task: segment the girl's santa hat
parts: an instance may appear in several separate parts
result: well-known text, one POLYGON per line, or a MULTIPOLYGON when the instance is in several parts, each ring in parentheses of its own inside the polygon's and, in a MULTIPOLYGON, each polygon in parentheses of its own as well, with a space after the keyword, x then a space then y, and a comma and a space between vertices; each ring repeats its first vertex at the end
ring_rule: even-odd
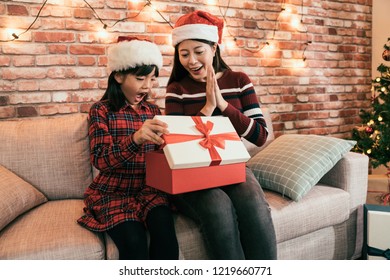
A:
POLYGON ((138 66, 147 65, 155 65, 161 70, 163 63, 163 59, 160 51, 157 45, 151 42, 144 40, 137 39, 136 37, 132 37, 120 36, 118 39, 118 43, 108 49, 108 68, 112 71, 121 71, 126 70, 130 68, 134 68, 138 66))
POLYGON ((201 39, 221 44, 223 27, 224 23, 223 20, 206 12, 197 10, 191 13, 181 16, 177 21, 173 30, 172 35, 172 43, 174 47, 181 42, 188 39, 201 39))

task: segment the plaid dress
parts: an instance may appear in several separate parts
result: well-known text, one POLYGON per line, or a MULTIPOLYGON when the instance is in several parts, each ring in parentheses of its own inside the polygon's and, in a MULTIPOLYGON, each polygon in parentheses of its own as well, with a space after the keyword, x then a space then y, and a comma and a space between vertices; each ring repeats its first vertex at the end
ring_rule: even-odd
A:
POLYGON ((78 223, 92 231, 105 231, 124 221, 138 221, 144 223, 149 211, 156 206, 169 205, 168 195, 153 188, 145 186, 145 153, 160 148, 152 143, 146 143, 138 146, 133 140, 133 133, 138 130, 146 119, 152 119, 155 114, 162 114, 157 106, 145 101, 140 102, 139 112, 136 112, 128 103, 117 112, 109 111, 107 101, 99 101, 92 106, 89 114, 90 122, 89 129, 91 161, 96 168, 100 171, 91 184, 86 190, 84 196, 84 215, 78 219, 78 223))

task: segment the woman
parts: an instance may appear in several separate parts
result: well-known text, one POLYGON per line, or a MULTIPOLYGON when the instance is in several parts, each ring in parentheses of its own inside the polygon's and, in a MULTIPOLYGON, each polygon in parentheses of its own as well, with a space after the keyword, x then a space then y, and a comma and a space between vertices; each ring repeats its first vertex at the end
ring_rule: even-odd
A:
MULTIPOLYGON (((222 20, 208 13, 201 11, 196 11, 178 18, 172 33, 172 41, 175 48, 174 63, 171 75, 168 82, 166 100, 166 114, 170 115, 205 116, 215 116, 220 115, 228 117, 240 136, 259 146, 264 144, 268 134, 266 126, 252 83, 246 74, 232 71, 228 65, 223 61, 218 44, 221 40, 223 25, 222 20)), ((232 185, 177 195, 174 199, 178 210, 192 218, 200 227, 206 244, 213 259, 276 259, 277 255, 275 233, 268 203, 258 182, 249 168, 246 167, 246 182, 232 185)))

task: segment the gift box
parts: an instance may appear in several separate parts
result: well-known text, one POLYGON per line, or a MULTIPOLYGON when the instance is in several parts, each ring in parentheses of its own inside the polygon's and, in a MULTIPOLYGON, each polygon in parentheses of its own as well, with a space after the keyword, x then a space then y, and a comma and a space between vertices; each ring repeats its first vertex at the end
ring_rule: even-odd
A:
POLYGON ((162 135, 165 141, 162 151, 151 152, 146 154, 146 184, 169 193, 175 194, 238 183, 244 182, 246 176, 245 163, 249 160, 250 156, 241 140, 230 121, 227 117, 211 117, 169 116, 157 116, 155 117, 168 124, 169 135, 162 135))
POLYGON ((245 146, 241 141, 228 117, 206 117, 174 116, 160 116, 154 117, 168 124, 169 135, 163 135, 166 144, 163 149, 171 169, 176 169, 200 167, 215 165, 222 165, 249 161, 250 156, 245 146))
POLYGON ((384 174, 372 174, 368 175, 368 191, 377 192, 388 192, 389 190, 389 178, 384 174))
POLYGON ((244 182, 246 179, 245 163, 241 163, 222 165, 218 165, 193 168, 171 169, 169 165, 166 157, 163 151, 155 151, 146 154, 146 184, 150 186, 170 194, 176 194, 194 191, 226 185, 244 182))
POLYGON ((365 204, 364 207, 364 234, 363 253, 363 257, 368 260, 390 260, 390 206, 386 206, 365 204))
POLYGON ((369 204, 380 204, 378 205, 384 204, 383 197, 385 194, 390 193, 390 179, 384 174, 372 174, 368 175, 368 183, 367 198, 366 203, 369 204))

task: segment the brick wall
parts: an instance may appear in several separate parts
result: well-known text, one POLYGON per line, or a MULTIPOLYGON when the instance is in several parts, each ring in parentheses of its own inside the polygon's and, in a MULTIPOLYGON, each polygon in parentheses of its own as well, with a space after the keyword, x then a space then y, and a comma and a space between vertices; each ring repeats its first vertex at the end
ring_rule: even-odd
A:
POLYGON ((179 16, 195 9, 202 9, 221 16, 225 15, 227 27, 224 32, 223 56, 233 69, 246 72, 252 80, 260 102, 271 109, 276 134, 287 133, 305 133, 348 137, 353 126, 360 123, 358 115, 360 108, 368 108, 371 85, 371 50, 372 0, 343 0, 326 1, 304 0, 271 0, 267 1, 233 0, 209 1, 205 0, 149 1, 153 6, 147 5, 148 1, 102 0, 87 1, 95 10, 91 10, 83 0, 49 0, 30 30, 12 41, 7 29, 12 28, 16 34, 20 34, 30 26, 42 6, 43 0, 26 0, 22 1, 1 1, 0 6, 0 120, 34 117, 38 117, 87 112, 91 104, 100 98, 106 86, 107 72, 105 67, 107 46, 116 40, 118 35, 130 34, 145 37, 157 43, 164 55, 164 68, 159 78, 159 85, 155 88, 153 100, 164 108, 165 87, 172 64, 173 49, 170 45, 171 27, 165 20, 173 25, 179 16), (95 13, 107 24, 108 35, 104 39, 97 35, 102 26, 95 13), (266 42, 276 44, 275 50, 267 50, 266 42), (293 17, 298 21, 298 28, 291 25, 293 17), (282 7, 292 12, 282 11, 282 7), (303 57, 307 57, 302 67, 303 57))

